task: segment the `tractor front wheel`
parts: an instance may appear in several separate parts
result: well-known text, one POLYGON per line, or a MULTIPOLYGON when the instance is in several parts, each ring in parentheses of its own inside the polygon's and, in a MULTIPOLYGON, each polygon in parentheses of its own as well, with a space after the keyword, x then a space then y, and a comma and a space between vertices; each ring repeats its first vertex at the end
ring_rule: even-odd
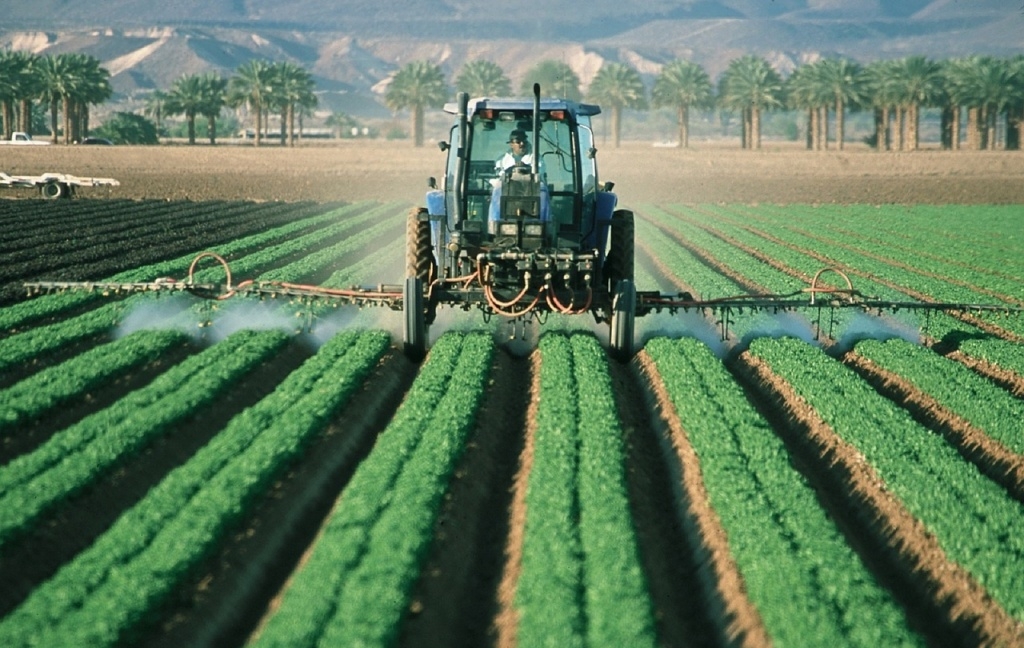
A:
POLYGON ((424 302, 423 282, 416 276, 406 277, 403 293, 403 308, 404 322, 403 333, 404 353, 411 361, 420 362, 426 355, 427 329, 424 302))
POLYGON ((612 357, 621 362, 627 362, 631 360, 633 353, 636 298, 636 290, 632 279, 621 279, 616 283, 611 309, 609 344, 612 357))

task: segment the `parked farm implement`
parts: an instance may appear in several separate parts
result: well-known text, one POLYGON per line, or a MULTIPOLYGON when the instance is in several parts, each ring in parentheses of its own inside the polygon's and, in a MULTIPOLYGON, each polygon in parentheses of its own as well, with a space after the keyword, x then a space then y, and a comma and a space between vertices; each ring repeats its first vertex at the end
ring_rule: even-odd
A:
POLYGON ((121 184, 114 178, 79 177, 74 175, 61 173, 46 173, 34 176, 26 175, 10 175, 0 170, 0 186, 9 187, 38 188, 41 197, 48 200, 73 197, 78 187, 118 186, 121 184))
POLYGON ((672 295, 636 290, 634 279, 634 223, 631 211, 618 209, 612 183, 599 184, 591 117, 600 113, 599 106, 558 99, 541 99, 537 84, 532 99, 471 99, 464 93, 444 110, 457 116, 448 141, 439 143, 448 160, 441 189, 431 177, 424 207, 411 212, 407 221, 405 282, 401 285, 340 289, 276 281, 242 281, 234 284, 227 261, 211 251, 198 255, 192 263, 186 279, 165 278, 143 283, 77 282, 33 282, 26 285, 30 293, 75 289, 109 293, 186 291, 212 300, 239 296, 323 300, 360 306, 376 305, 404 311, 404 351, 416 360, 426 353, 428 327, 435 321, 439 307, 481 311, 484 317, 501 316, 514 324, 544 320, 551 314, 592 315, 598 323, 608 323, 610 352, 616 359, 627 360, 633 355, 635 318, 653 313, 697 311, 716 315, 726 338, 731 321, 744 313, 817 310, 820 331, 823 310, 856 309, 867 312, 918 311, 979 311, 1022 312, 1020 308, 1005 305, 889 301, 862 295, 843 272, 829 267, 817 273, 808 288, 787 294, 760 294, 696 299, 688 293, 672 295), (197 283, 193 278, 197 262, 211 257, 224 266, 224 283, 197 283), (827 271, 841 276, 840 288, 827 285, 820 279, 827 271))

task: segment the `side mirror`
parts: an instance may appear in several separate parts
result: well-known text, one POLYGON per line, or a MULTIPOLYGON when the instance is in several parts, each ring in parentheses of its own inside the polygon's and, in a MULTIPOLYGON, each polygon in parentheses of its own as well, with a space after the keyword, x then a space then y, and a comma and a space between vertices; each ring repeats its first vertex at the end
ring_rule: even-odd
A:
POLYGON ((437 189, 437 182, 435 177, 431 176, 432 177, 428 177, 427 184, 429 189, 437 189))
POLYGON ((450 147, 449 143, 445 141, 440 141, 437 143, 439 148, 442 152, 447 151, 450 147))
POLYGON ((603 191, 607 192, 611 192, 614 187, 614 182, 607 181, 609 182, 603 182, 603 191))
POLYGON ((597 148, 593 147, 590 147, 587 151, 587 157, 590 159, 594 159, 596 156, 597 152, 597 148))

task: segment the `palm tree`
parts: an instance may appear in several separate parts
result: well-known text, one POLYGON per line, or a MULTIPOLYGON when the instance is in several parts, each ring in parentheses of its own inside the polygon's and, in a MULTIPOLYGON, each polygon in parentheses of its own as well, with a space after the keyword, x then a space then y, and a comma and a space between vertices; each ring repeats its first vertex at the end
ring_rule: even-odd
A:
POLYGON ((743 115, 743 148, 759 149, 761 145, 761 134, 760 119, 762 110, 783 106, 783 83, 781 78, 766 60, 750 55, 732 60, 722 77, 720 99, 725 107, 741 111, 743 115))
POLYGON ((500 66, 489 60, 474 60, 465 64, 456 80, 456 89, 460 92, 465 92, 472 97, 506 97, 512 94, 510 81, 500 66))
POLYGON ((231 105, 236 106, 247 105, 255 116, 255 134, 254 145, 259 147, 261 140, 263 111, 268 107, 267 100, 271 89, 273 72, 271 64, 262 60, 251 60, 238 68, 228 84, 228 100, 231 105))
POLYGON ((652 102, 655 107, 674 107, 677 111, 680 147, 688 148, 689 132, 689 114, 691 108, 709 107, 712 102, 712 83, 706 71, 699 64, 677 59, 665 65, 655 80, 652 90, 652 102))
POLYGON ((580 79, 568 64, 555 60, 547 59, 539 62, 527 72, 520 86, 520 93, 525 96, 532 95, 534 83, 540 84, 542 92, 546 92, 549 96, 555 96, 574 101, 580 101, 582 97, 580 90, 580 79))
POLYGON ((646 97, 644 85, 638 72, 630 66, 620 63, 604 63, 591 83, 588 94, 593 101, 610 107, 614 147, 618 148, 620 144, 621 128, 621 113, 624 108, 632 108, 641 109, 646 108, 646 97))
POLYGON ((112 96, 112 90, 109 80, 110 74, 106 69, 100 66, 100 60, 90 56, 79 55, 77 62, 77 79, 73 89, 71 139, 77 142, 89 134, 89 106, 102 104, 112 96))
POLYGON ((912 56, 896 62, 893 69, 895 90, 900 114, 901 129, 900 134, 901 149, 917 150, 919 143, 919 115, 921 106, 934 104, 941 91, 940 80, 940 65, 922 56, 912 56))
POLYGON ((184 114, 187 120, 188 134, 188 144, 195 144, 196 134, 195 119, 205 109, 208 100, 206 84, 202 75, 193 74, 179 77, 172 86, 165 103, 165 109, 168 114, 184 114))
POLYGON ((838 150, 843 150, 844 146, 845 114, 846 107, 850 104, 857 104, 862 100, 863 94, 861 75, 861 66, 847 59, 825 59, 819 62, 819 73, 815 75, 817 82, 821 84, 823 92, 830 96, 834 104, 836 119, 836 141, 838 150))
POLYGON ((1014 98, 1007 110, 1007 138, 1006 149, 1011 150, 1019 150, 1024 139, 1024 56, 1019 55, 1009 60, 1008 64, 1013 75, 1012 93, 1014 98))
POLYGON ((65 90, 66 80, 66 66, 67 60, 60 55, 47 55, 42 58, 37 67, 40 76, 41 88, 41 98, 48 104, 50 117, 50 140, 52 144, 56 144, 58 140, 58 119, 59 103, 65 90))
POLYGON ((798 67, 785 82, 787 102, 792 108, 807 110, 807 128, 806 145, 809 150, 824 150, 827 146, 827 126, 828 104, 832 101, 822 77, 822 61, 798 67))
POLYGON ((211 145, 216 145, 216 119, 221 113, 227 102, 227 92, 228 81, 216 73, 208 72, 199 78, 202 101, 197 113, 207 118, 208 139, 211 145))
POLYGON ((14 104, 17 99, 17 95, 20 84, 20 77, 24 74, 23 69, 19 62, 11 56, 9 52, 0 52, 0 117, 4 123, 3 138, 9 140, 14 129, 13 124, 14 104))
POLYGON ((421 147, 423 143, 423 131, 424 109, 429 108, 440 108, 447 97, 448 91, 443 72, 438 66, 427 61, 414 61, 399 69, 392 78, 385 95, 386 104, 394 110, 411 108, 411 128, 414 146, 421 147))
POLYGON ((162 130, 162 118, 164 114, 164 105, 168 98, 168 94, 158 89, 150 93, 145 100, 143 110, 144 115, 153 118, 158 138, 162 130))
POLYGON ((863 89, 866 100, 875 109, 875 126, 876 150, 880 151, 892 149, 892 138, 890 132, 890 124, 892 113, 896 110, 898 102, 898 88, 896 82, 895 61, 888 60, 874 62, 864 67, 862 73, 863 89))
POLYGON ((272 65, 271 92, 271 103, 277 107, 281 113, 282 145, 286 144, 290 146, 294 146, 295 130, 296 106, 311 108, 316 105, 317 100, 313 92, 315 85, 310 73, 302 67, 289 62, 280 62, 272 65))
POLYGON ((35 74, 33 68, 38 56, 22 51, 0 50, 0 115, 4 123, 3 139, 9 139, 14 129, 31 134, 31 102, 41 91, 39 76, 35 74))

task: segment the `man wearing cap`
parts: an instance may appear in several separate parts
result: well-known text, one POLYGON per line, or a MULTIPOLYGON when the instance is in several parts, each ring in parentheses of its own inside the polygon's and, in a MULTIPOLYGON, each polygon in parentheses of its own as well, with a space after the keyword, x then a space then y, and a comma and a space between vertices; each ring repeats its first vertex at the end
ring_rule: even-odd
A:
POLYGON ((509 150, 500 159, 496 161, 496 171, 499 175, 503 172, 515 166, 531 166, 533 161, 532 150, 525 131, 521 129, 513 129, 510 134, 508 140, 509 150))

